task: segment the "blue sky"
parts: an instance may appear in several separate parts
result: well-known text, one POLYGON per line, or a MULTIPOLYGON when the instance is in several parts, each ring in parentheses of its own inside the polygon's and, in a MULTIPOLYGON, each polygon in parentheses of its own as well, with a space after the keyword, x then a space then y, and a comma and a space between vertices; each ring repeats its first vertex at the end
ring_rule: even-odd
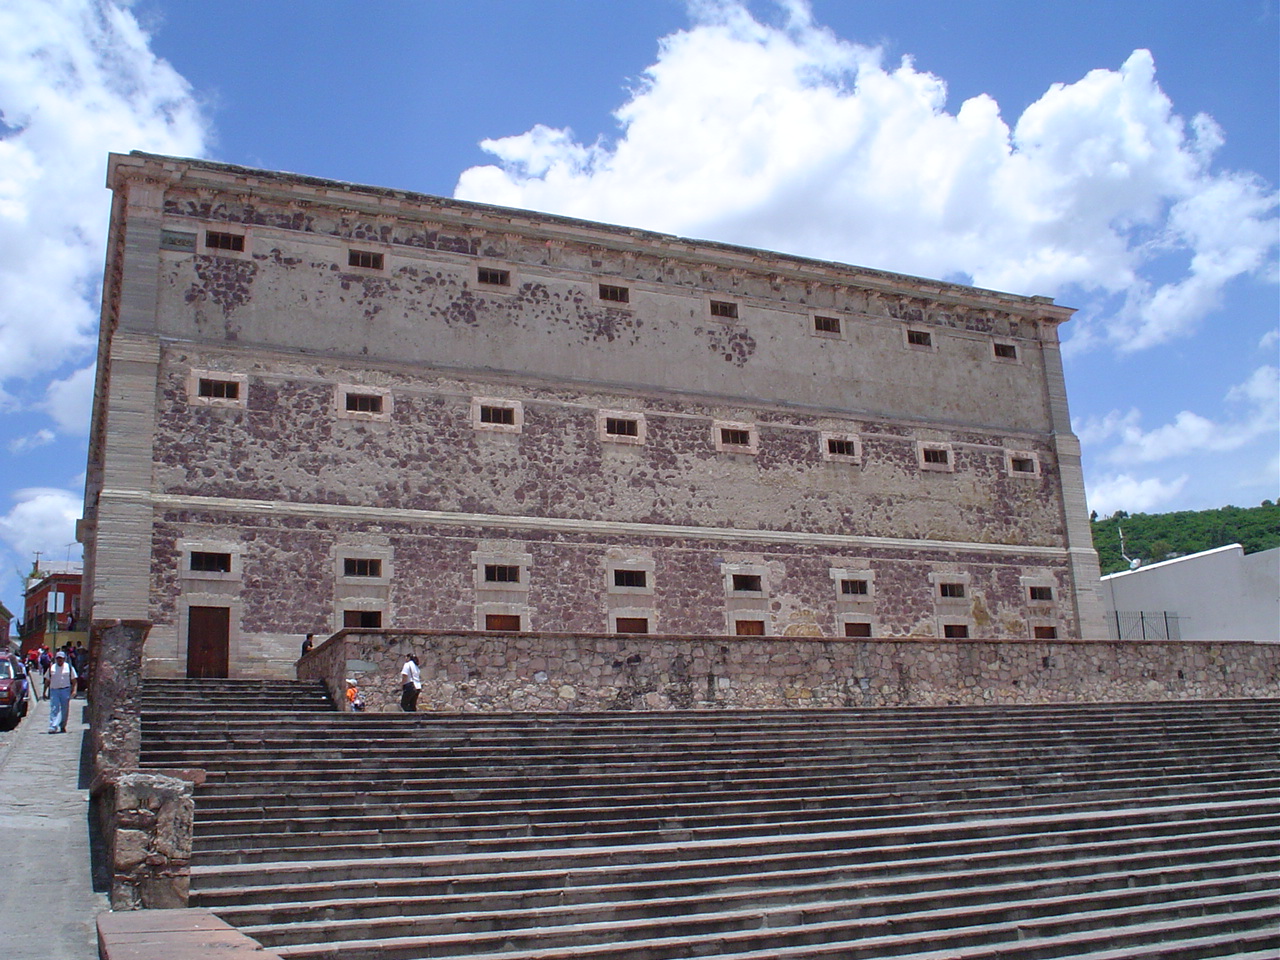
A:
POLYGON ((1056 298, 1080 311, 1063 329, 1073 420, 1084 444, 1090 505, 1102 514, 1256 504, 1280 493, 1276 186, 1280 181, 1280 42, 1275 0, 1111 2, 768 0, 470 0, 466 3, 345 0, 135 0, 0 0, 0 601, 17 610, 19 578, 37 550, 52 559, 78 558, 72 527, 79 514, 108 193, 102 188, 107 151, 149 150, 545 210, 1056 298))

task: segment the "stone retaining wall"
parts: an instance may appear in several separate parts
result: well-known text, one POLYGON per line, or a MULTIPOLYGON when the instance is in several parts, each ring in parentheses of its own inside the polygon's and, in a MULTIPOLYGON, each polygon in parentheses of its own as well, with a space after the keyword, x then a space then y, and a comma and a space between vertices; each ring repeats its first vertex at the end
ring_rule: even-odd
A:
POLYGON ((355 676, 370 711, 399 710, 399 671, 408 653, 419 656, 423 682, 419 710, 472 712, 799 708, 1280 697, 1280 645, 1240 641, 1215 642, 916 640, 830 640, 803 638, 683 637, 366 630, 339 632, 297 665, 299 679, 324 679, 334 691, 344 690, 346 676, 355 676))

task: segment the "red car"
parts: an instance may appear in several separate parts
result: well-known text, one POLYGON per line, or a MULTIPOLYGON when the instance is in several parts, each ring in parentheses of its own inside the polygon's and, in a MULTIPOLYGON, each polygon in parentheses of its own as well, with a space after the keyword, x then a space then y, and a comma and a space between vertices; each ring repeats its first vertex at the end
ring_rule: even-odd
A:
POLYGON ((0 726, 11 730, 28 711, 28 685, 26 672, 21 660, 11 655, 0 655, 0 726))

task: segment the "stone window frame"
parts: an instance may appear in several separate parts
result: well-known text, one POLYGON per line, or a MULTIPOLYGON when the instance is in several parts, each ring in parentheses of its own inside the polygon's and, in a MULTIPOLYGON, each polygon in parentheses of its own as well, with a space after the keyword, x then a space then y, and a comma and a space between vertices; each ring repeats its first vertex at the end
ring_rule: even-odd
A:
POLYGON ((346 256, 339 266, 343 272, 354 272, 359 275, 382 276, 388 272, 388 253, 386 249, 377 249, 383 245, 375 241, 360 241, 359 245, 353 244, 343 246, 346 256), (366 266, 351 262, 351 258, 364 255, 377 257, 378 266, 366 266))
POLYGON ((1009 364, 1022 364, 1022 351, 1019 345, 1013 341, 1000 339, 992 342, 991 359, 995 362, 1009 364), (1001 347, 1010 348, 1014 351, 1014 356, 1002 356, 997 353, 997 349, 1001 347))
POLYGON ((597 437, 601 442, 637 446, 644 446, 647 440, 647 421, 644 413, 633 411, 597 409, 596 425, 597 437), (608 419, 623 419, 637 421, 637 436, 631 436, 607 433, 607 428, 608 419))
POLYGON ((477 601, 474 608, 475 614, 475 630, 480 631, 488 631, 486 624, 486 617, 490 615, 514 616, 519 618, 520 625, 519 632, 528 632, 532 630, 531 618, 533 612, 527 603, 522 602, 487 600, 477 601))
POLYGON ((608 628, 610 633, 622 636, 656 635, 657 613, 654 607, 618 607, 608 610, 608 628), (647 621, 647 630, 643 633, 623 632, 618 629, 618 621, 620 619, 643 619, 647 621))
POLYGON ((917 465, 921 471, 955 473, 955 453, 953 444, 947 442, 916 440, 917 465), (940 450, 946 453, 946 463, 928 462, 925 458, 925 450, 935 451, 940 450))
POLYGON ((902 327, 902 343, 905 349, 912 351, 934 353, 938 352, 938 337, 933 329, 918 325, 907 324, 902 327), (911 333, 922 334, 928 337, 928 343, 911 343, 910 338, 911 333))
POLYGON ((189 580, 200 581, 239 582, 242 577, 244 545, 239 542, 224 540, 209 540, 197 538, 180 538, 176 545, 180 557, 179 566, 179 579, 183 581, 189 580), (230 568, 227 572, 191 570, 191 557, 192 553, 208 553, 227 554, 230 558, 230 568))
POLYGON ((873 638, 879 635, 879 623, 877 618, 872 614, 860 612, 839 613, 837 620, 837 638, 846 640, 863 639, 856 637, 851 637, 846 634, 846 624, 852 623, 867 624, 870 630, 870 636, 873 638))
POLYGON ((471 553, 473 569, 473 585, 477 595, 491 597, 496 594, 528 593, 530 589, 531 571, 534 557, 522 547, 510 547, 494 546, 481 546, 471 553), (519 567, 520 577, 518 582, 504 581, 489 581, 485 579, 485 568, 488 565, 519 567))
POLYGON ((1062 636, 1061 624, 1057 621, 1044 618, 1036 618, 1028 621, 1028 638, 1033 640, 1052 641, 1063 639, 1062 636), (1036 636, 1037 629, 1042 629, 1051 630, 1055 633, 1053 637, 1040 637, 1036 636))
POLYGON ((524 405, 522 401, 504 398, 473 396, 470 402, 469 414, 472 427, 475 431, 512 434, 519 434, 523 432, 524 418, 524 405), (486 422, 481 420, 483 407, 495 407, 513 410, 514 424, 486 422))
POLYGON ((351 383, 340 383, 335 386, 334 397, 334 407, 337 418, 365 422, 391 422, 393 410, 393 392, 387 388, 351 383), (362 396, 377 396, 381 398, 381 410, 374 412, 347 409, 347 399, 349 395, 362 396))
POLYGON ((345 627, 345 620, 344 615, 348 610, 362 612, 378 612, 381 616, 381 627, 364 629, 387 629, 390 625, 388 612, 389 608, 389 601, 384 597, 345 596, 335 597, 332 603, 333 613, 332 627, 334 632, 345 629, 356 629, 345 627))
POLYGON ((1056 579, 1050 572, 1026 574, 1018 579, 1022 592, 1023 604, 1029 609, 1046 612, 1057 609, 1061 600, 1061 592, 1056 579), (1032 587, 1041 588, 1049 588, 1052 592, 1052 600, 1035 600, 1031 598, 1030 592, 1032 587))
POLYGON ((476 287, 489 293, 497 293, 501 292, 514 293, 520 285, 518 275, 512 264, 506 262, 490 261, 481 261, 475 264, 472 278, 476 287), (506 283, 498 283, 480 280, 480 270, 500 272, 506 274, 506 283))
POLYGON ((633 309, 633 303, 631 297, 634 288, 628 284, 616 283, 608 283, 601 281, 595 284, 595 300, 599 305, 613 309, 629 310, 633 309), (605 295, 605 290, 624 291, 626 299, 619 300, 611 299, 605 295))
POLYGON ((390 546, 380 545, 340 544, 335 548, 333 558, 333 571, 335 582, 350 587, 371 586, 389 586, 394 576, 393 550, 390 546), (377 577, 349 575, 345 574, 345 563, 347 559, 357 560, 366 559, 379 560, 381 565, 381 574, 377 577))
POLYGON ((861 465, 863 461, 863 447, 861 438, 858 434, 845 432, 821 431, 819 435, 821 456, 824 461, 861 465), (850 455, 835 453, 830 450, 830 444, 832 440, 839 441, 850 441, 854 444, 855 453, 850 455))
POLYGON ((722 583, 726 598, 768 599, 770 595, 770 589, 768 565, 764 563, 742 562, 721 564, 722 583), (757 591, 735 590, 733 584, 734 575, 759 576, 761 589, 757 591))
POLYGON ((247 408, 248 376, 244 374, 193 368, 189 371, 186 381, 186 391, 189 405, 216 408, 247 408), (201 396, 199 390, 200 380, 238 384, 238 398, 213 397, 201 396))
POLYGON ((928 578, 931 588, 935 609, 947 612, 938 616, 953 620, 960 620, 964 618, 952 615, 950 611, 962 609, 968 609, 974 597, 973 590, 973 578, 971 573, 954 571, 936 570, 930 572, 928 578), (965 594, 960 597, 944 597, 941 591, 943 583, 950 584, 962 584, 965 594))
POLYGON ((736 299, 724 299, 707 295, 705 299, 705 308, 707 320, 723 324, 738 323, 742 318, 742 303, 736 299), (716 310, 724 310, 724 313, 717 313, 716 310))
POLYGON ((240 260, 252 260, 253 246, 253 230, 249 227, 237 224, 220 223, 215 225, 209 224, 203 225, 198 232, 196 253, 206 256, 214 256, 240 260), (210 233, 241 237, 243 245, 242 251, 208 246, 208 237, 210 233))
POLYGON ((774 636, 772 619, 767 610, 744 609, 730 612, 728 616, 728 636, 763 637, 774 636), (761 622, 763 626, 763 632, 759 634, 738 634, 737 624, 742 621, 751 622, 761 622))
POLYGON ((866 567, 833 567, 829 567, 829 575, 833 582, 833 586, 837 602, 849 604, 870 604, 875 602, 876 598, 875 575, 874 571, 866 567), (863 594, 844 594, 842 585, 844 580, 864 580, 867 585, 867 592, 863 594))
POLYGON ((714 420, 712 426, 712 437, 716 452, 747 455, 757 455, 759 451, 759 432, 757 424, 750 422, 743 422, 720 420, 714 420), (748 435, 748 443, 744 445, 727 443, 722 439, 724 430, 745 431, 748 435))
POLYGON ((606 594, 620 596, 630 595, 637 596, 652 596, 655 592, 655 577, 656 563, 652 558, 631 557, 623 559, 607 559, 605 564, 606 594), (619 586, 615 584, 615 571, 638 571, 646 573, 646 585, 642 587, 630 586, 619 586))
POLYGON ((972 618, 946 615, 937 616, 937 639, 975 639, 975 625, 972 618), (960 626, 965 628, 966 634, 963 638, 947 638, 946 633, 946 627, 960 626))
POLYGON ((1039 456, 1035 451, 1019 450, 1005 448, 1004 453, 1004 462, 1006 474, 1011 477, 1035 480, 1041 478, 1041 466, 1039 456), (1031 460, 1032 470, 1026 471, 1014 469, 1014 460, 1031 460))
POLYGON ((813 310, 806 314, 810 336, 822 339, 835 340, 845 340, 848 326, 847 317, 841 316, 838 312, 813 310), (834 320, 839 328, 834 331, 819 329, 818 325, 820 318, 826 320, 834 320))

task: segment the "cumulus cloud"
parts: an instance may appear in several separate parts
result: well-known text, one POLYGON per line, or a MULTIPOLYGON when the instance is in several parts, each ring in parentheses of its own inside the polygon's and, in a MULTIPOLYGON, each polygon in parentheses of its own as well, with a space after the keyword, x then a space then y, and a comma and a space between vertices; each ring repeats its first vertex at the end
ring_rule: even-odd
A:
MULTIPOLYGON (((0 3, 0 386, 48 375, 68 361, 82 360, 92 349, 110 196, 104 187, 106 153, 136 149, 190 155, 204 152, 205 124, 186 81, 149 50, 149 39, 129 10, 112 0, 44 0, 35 4, 5 0, 0 3)), ((68 384, 49 400, 56 419, 68 413, 68 384)))
POLYGON ((40 429, 33 434, 13 439, 8 445, 10 452, 17 454, 25 453, 53 442, 56 438, 54 432, 47 429, 40 429))
POLYGON ((1117 70, 1095 69, 1073 84, 1055 84, 1010 127, 990 96, 973 97, 948 113, 945 83, 907 59, 886 65, 879 50, 844 41, 816 23, 801 0, 782 4, 788 19, 781 27, 761 24, 737 1, 693 3, 694 26, 666 37, 638 87, 616 113, 618 138, 582 144, 570 130, 545 126, 481 143, 498 163, 467 169, 457 183, 456 196, 839 260, 928 276, 969 279, 978 285, 1027 294, 1060 296, 1068 288, 1123 303, 1105 326, 1082 325, 1081 343, 1109 340, 1124 351, 1148 347, 1188 333, 1219 301, 1226 283, 1243 275, 1269 276, 1268 260, 1276 243, 1276 194, 1256 176, 1212 169, 1224 134, 1208 116, 1181 119, 1156 81, 1152 55, 1136 50, 1117 70), (1186 262, 1171 278, 1153 265, 1174 257, 1186 262))
POLYGON ((91 410, 96 371, 95 365, 91 365, 74 372, 68 377, 50 382, 47 388, 43 408, 64 432, 76 434, 87 434, 91 410))
MULTIPOLYGON (((75 539, 75 524, 82 511, 82 497, 63 489, 39 487, 22 489, 14 492, 15 506, 7 513, 0 516, 0 538, 20 557, 28 557, 37 550, 50 557, 62 558, 75 539)), ((76 545, 71 547, 73 559, 78 557, 80 548, 76 545)))
POLYGON ((1226 401, 1242 411, 1235 419, 1216 421, 1197 413, 1185 410, 1178 413, 1171 422, 1148 431, 1141 428, 1141 412, 1133 408, 1126 412, 1113 411, 1102 417, 1086 419, 1076 426, 1077 435, 1084 445, 1100 445, 1115 440, 1115 446, 1104 455, 1106 460, 1115 463, 1153 462, 1195 454, 1227 452, 1240 449, 1264 437, 1275 437, 1280 418, 1280 370, 1270 365, 1260 367, 1243 383, 1233 387, 1226 394, 1226 401))
POLYGON ((1157 478, 1139 479, 1127 474, 1103 477, 1099 482, 1088 484, 1087 495, 1088 506, 1102 516, 1111 516, 1117 509, 1129 512, 1150 512, 1171 502, 1182 490, 1189 478, 1185 475, 1168 482, 1157 478))

